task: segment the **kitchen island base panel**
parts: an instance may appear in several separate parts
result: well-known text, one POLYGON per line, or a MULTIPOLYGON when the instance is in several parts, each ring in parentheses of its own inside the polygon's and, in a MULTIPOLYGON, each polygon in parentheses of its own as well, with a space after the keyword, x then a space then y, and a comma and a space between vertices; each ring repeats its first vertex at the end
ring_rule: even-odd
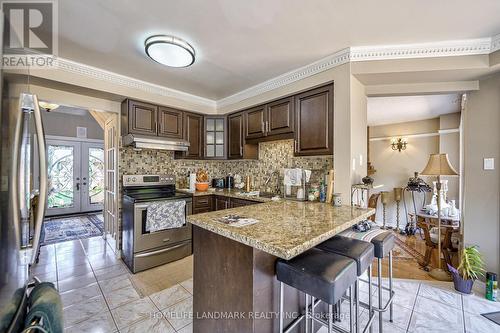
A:
MULTIPOLYGON (((218 332, 240 332, 271 333, 279 331, 279 284, 275 275, 275 264, 277 257, 199 227, 193 225, 193 252, 194 256, 193 279, 194 296, 193 303, 193 332, 197 333, 218 332), (215 316, 227 316, 215 319, 215 316)), ((284 291, 285 299, 284 309, 287 314, 299 314, 303 312, 305 304, 305 295, 295 289, 285 285, 284 291)), ((304 332, 305 327, 304 320, 291 331, 295 333, 304 332)), ((289 316, 285 320, 286 326, 294 319, 289 316)), ((321 306, 316 309, 318 313, 326 310, 321 306)), ((317 331, 319 325, 315 325, 317 331)))

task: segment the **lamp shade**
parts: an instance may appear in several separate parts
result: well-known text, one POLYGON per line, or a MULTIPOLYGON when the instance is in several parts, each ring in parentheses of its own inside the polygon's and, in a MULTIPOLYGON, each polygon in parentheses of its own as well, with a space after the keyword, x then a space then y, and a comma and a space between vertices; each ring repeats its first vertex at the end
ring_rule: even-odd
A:
POLYGON ((424 169, 421 173, 421 175, 428 176, 457 176, 458 174, 454 168, 451 165, 448 158, 448 154, 430 154, 429 161, 424 169))

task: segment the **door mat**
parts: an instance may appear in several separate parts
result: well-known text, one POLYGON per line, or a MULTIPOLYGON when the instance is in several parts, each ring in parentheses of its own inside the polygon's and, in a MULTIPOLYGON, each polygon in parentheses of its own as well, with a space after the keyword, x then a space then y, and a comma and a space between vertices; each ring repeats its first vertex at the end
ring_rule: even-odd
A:
POLYGON ((490 320, 498 325, 500 325, 500 310, 499 312, 495 312, 482 314, 481 315, 490 320))
POLYGON ((86 215, 66 217, 50 218, 44 220, 42 230, 40 241, 40 245, 45 245, 78 239, 84 239, 96 236, 99 236, 103 234, 103 227, 102 214, 89 214, 86 215))

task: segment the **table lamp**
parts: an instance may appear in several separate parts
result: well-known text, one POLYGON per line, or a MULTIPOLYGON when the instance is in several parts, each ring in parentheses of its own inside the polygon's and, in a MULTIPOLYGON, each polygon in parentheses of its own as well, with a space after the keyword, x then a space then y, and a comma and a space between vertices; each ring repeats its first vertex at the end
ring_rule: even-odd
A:
POLYGON ((442 269, 441 258, 441 195, 439 195, 441 190, 441 176, 458 176, 458 174, 455 170, 451 165, 448 158, 448 154, 430 154, 429 160, 421 175, 428 176, 437 176, 437 185, 436 183, 438 194, 437 210, 438 212, 438 267, 431 270, 429 273, 430 276, 438 280, 445 281, 449 281, 450 279, 449 274, 442 269))
POLYGON ((386 205, 388 204, 389 200, 389 192, 387 191, 381 191, 381 202, 383 206, 383 224, 382 229, 387 229, 386 222, 386 205))
POLYGON ((396 232, 402 233, 400 232, 402 231, 400 228, 400 202, 402 199, 403 188, 400 187, 392 189, 394 190, 394 196, 396 203, 396 224, 397 224, 396 228, 396 232))

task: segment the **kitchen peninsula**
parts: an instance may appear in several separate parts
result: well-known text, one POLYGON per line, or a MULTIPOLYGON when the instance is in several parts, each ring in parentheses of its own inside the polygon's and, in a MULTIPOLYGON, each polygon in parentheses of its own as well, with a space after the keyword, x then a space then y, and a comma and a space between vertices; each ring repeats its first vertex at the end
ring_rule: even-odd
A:
MULTIPOLYGON (((278 328, 278 283, 275 277, 275 263, 278 258, 291 259, 375 213, 374 209, 362 209, 348 206, 334 207, 328 204, 279 200, 225 210, 189 216, 188 221, 193 224, 194 282, 194 298, 193 302, 194 332, 276 332, 278 328), (258 220, 254 224, 238 227, 231 226, 221 222, 221 218, 232 215, 258 220)), ((285 287, 285 312, 298 314, 305 301, 295 289, 285 287)), ((285 322, 290 323, 294 318, 286 318, 285 322)), ((298 325, 296 330, 304 329, 298 325)))

